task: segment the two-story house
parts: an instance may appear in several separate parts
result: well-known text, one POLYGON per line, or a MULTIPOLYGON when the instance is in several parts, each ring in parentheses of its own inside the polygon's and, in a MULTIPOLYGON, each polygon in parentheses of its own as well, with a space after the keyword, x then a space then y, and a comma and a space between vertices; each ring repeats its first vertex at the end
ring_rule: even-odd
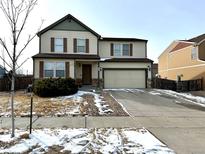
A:
POLYGON ((98 34, 73 16, 69 14, 66 16, 42 30, 38 33, 39 41, 39 53, 33 56, 34 68, 34 79, 54 77, 54 78, 61 77, 69 77, 74 78, 79 85, 98 85, 104 88, 145 88, 150 85, 150 82, 152 78, 152 74, 151 70, 153 61, 147 58, 147 40, 132 38, 110 38, 102 37, 98 34))
MULTIPOLYGON (((202 78, 205 79, 205 34, 201 35, 188 40, 177 40, 172 42, 167 48, 159 57, 159 74, 161 78, 165 78, 173 80, 177 80, 177 79, 180 75, 182 81, 183 80, 187 80, 198 79, 202 78)), ((203 86, 205 89, 205 82, 203 82, 203 86)))

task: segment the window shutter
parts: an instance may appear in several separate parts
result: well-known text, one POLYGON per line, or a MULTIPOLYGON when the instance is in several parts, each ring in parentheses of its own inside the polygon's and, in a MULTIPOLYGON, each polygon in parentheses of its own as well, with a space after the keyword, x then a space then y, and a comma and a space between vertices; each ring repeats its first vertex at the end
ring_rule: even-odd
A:
POLYGON ((133 44, 130 44, 130 56, 133 56, 133 44))
POLYGON ((67 63, 66 61, 66 78, 69 78, 70 76, 70 67, 68 66, 70 66, 68 61, 67 63))
POLYGON ((39 78, 43 78, 44 67, 44 63, 45 62, 41 61, 39 63, 39 78))
POLYGON ((73 49, 74 53, 77 53, 77 39, 75 37, 73 40, 73 49))
POLYGON ((54 38, 51 38, 51 52, 54 52, 54 48, 55 40, 54 38))
POLYGON ((89 53, 89 39, 86 39, 86 53, 89 53))
POLYGON ((114 55, 113 52, 113 43, 111 43, 110 46, 110 55, 113 56, 114 55))
POLYGON ((64 52, 67 52, 67 38, 64 38, 63 40, 64 52))

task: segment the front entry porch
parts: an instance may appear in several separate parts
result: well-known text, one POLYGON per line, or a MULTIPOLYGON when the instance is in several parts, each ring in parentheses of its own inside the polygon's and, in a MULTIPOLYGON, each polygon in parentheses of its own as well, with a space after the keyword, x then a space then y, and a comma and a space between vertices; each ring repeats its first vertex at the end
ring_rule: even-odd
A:
POLYGON ((98 84, 99 73, 98 70, 98 61, 85 61, 77 60, 79 61, 75 61, 75 76, 76 82, 79 86, 86 85, 97 86, 98 84))
POLYGON ((85 85, 91 85, 92 83, 92 64, 82 64, 82 84, 85 85))

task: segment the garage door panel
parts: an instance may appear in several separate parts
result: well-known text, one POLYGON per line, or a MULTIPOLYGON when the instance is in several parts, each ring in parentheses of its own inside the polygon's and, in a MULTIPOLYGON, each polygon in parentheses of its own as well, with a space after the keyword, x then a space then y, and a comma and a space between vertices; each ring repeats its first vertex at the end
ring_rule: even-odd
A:
POLYGON ((107 88, 145 88, 145 75, 146 75, 144 70, 105 70, 104 73, 104 87, 107 88))

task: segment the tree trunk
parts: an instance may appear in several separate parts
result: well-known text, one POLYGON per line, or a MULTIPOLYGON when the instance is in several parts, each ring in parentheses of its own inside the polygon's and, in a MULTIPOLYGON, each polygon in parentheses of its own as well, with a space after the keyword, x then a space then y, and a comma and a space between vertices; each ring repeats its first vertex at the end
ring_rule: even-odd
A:
POLYGON ((14 116, 15 118, 14 111, 14 98, 15 90, 14 92, 15 88, 15 83, 16 67, 16 44, 17 46, 16 39, 16 23, 14 23, 13 36, 13 54, 12 69, 12 79, 11 83, 12 81, 11 88, 11 110, 12 114, 11 112, 12 120, 12 130, 11 137, 15 137, 15 123, 14 119, 15 121, 14 116))
POLYGON ((13 72, 12 73, 12 79, 11 83, 12 81, 11 86, 11 111, 12 125, 12 130, 11 137, 15 137, 15 130, 14 119, 15 121, 14 116, 15 118, 14 111, 14 92, 15 78, 13 72))

